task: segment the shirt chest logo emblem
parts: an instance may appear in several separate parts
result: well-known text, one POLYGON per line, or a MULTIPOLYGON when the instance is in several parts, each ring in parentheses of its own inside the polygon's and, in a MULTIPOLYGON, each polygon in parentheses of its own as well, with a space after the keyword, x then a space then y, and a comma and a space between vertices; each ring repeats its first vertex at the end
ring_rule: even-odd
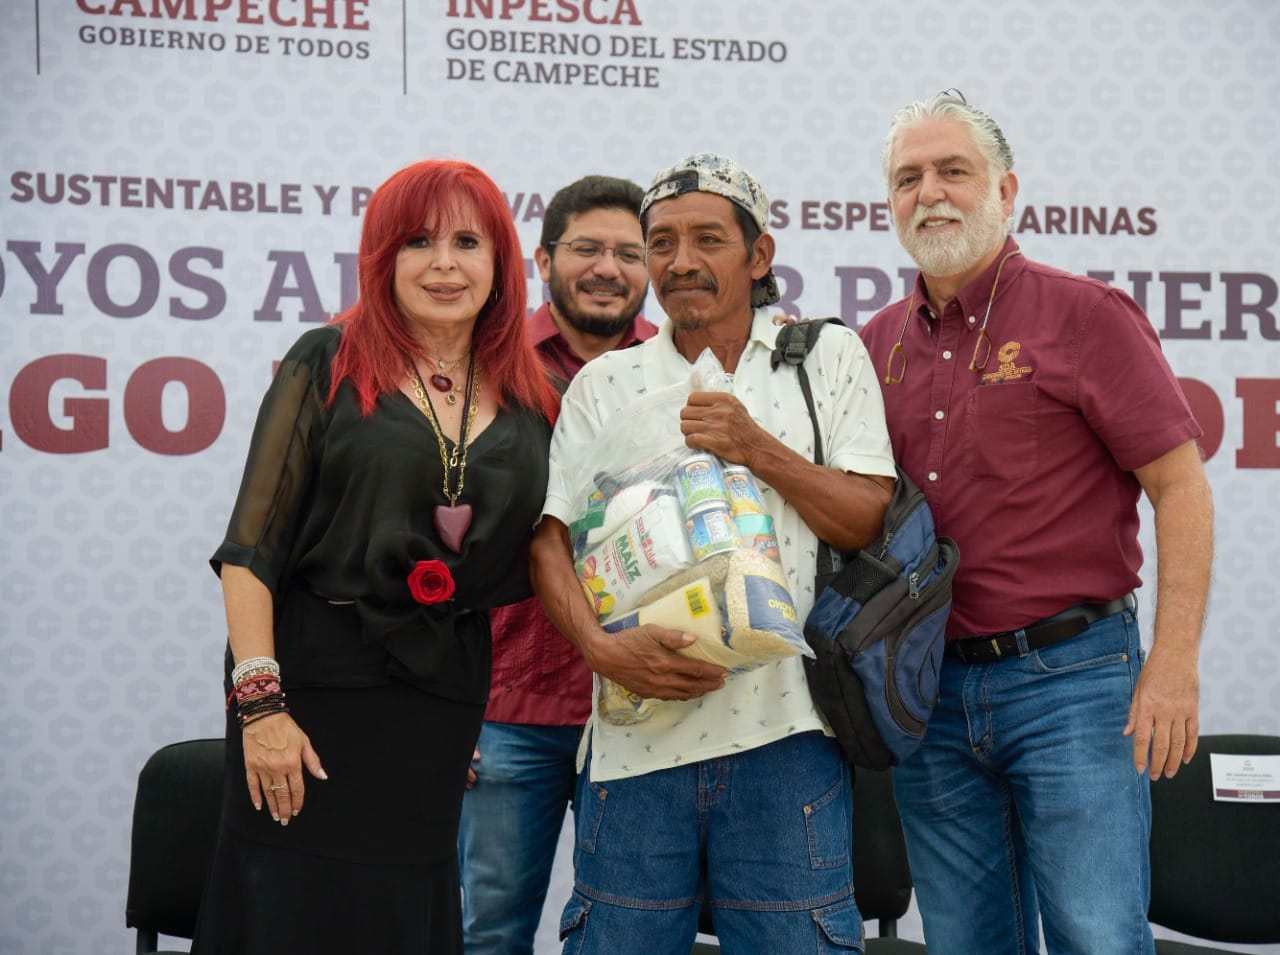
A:
POLYGON ((1017 360, 1021 350, 1021 344, 1016 341, 1008 341, 1001 345, 995 353, 1000 365, 995 371, 984 374, 981 379, 983 384, 987 384, 1018 380, 1032 373, 1033 369, 1030 365, 1017 365, 1017 360))

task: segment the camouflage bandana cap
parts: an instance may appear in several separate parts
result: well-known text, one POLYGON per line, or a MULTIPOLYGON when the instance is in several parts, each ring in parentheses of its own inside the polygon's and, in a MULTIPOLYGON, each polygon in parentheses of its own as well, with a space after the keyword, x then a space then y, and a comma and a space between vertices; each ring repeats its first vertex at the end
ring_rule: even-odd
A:
MULTIPOLYGON (((707 192, 726 198, 747 212, 763 234, 768 232, 769 205, 767 197, 757 181, 734 160, 707 153, 699 153, 687 157, 657 175, 643 197, 640 209, 641 217, 654 202, 694 192, 707 192)), ((757 308, 777 303, 781 297, 775 276, 771 270, 753 284, 751 306, 757 308)))

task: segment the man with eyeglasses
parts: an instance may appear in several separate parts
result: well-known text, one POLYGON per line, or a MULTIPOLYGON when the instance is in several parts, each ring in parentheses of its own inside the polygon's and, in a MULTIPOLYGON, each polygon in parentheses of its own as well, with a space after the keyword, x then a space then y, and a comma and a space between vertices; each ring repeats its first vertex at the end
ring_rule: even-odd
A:
MULTIPOLYGON (((490 697, 464 802, 459 834, 459 852, 463 887, 464 945, 467 955, 519 955, 532 952, 564 816, 573 796, 578 741, 591 710, 591 673, 579 654, 558 633, 535 598, 492 611, 493 659, 490 697)), ((635 345, 652 337, 658 329, 639 314, 649 287, 638 215, 643 191, 632 181, 593 174, 560 189, 548 203, 534 258, 542 279, 549 284, 550 299, 531 316, 529 330, 547 372, 561 393, 586 362, 606 352, 635 345)))
POLYGON ((1199 645, 1212 553, 1212 500, 1195 440, 1201 433, 1145 315, 1123 291, 1028 260, 1009 234, 1018 185, 1011 151, 996 122, 951 90, 898 112, 881 153, 892 216, 901 243, 922 270, 911 295, 879 312, 861 332, 881 379, 891 437, 900 464, 925 493, 939 531, 957 540, 961 553, 935 711, 921 749, 895 769, 895 788, 930 955, 1011 955, 1039 951, 1039 918, 1050 953, 1150 953, 1148 836, 1150 823, 1149 780, 1172 776, 1196 752, 1199 645), (1153 645, 1144 665, 1133 591, 1139 584, 1138 499, 1144 491, 1154 508, 1158 571, 1153 645))
POLYGON ((531 574, 549 615, 597 673, 656 703, 646 720, 625 726, 592 719, 589 757, 578 782, 574 891, 560 920, 566 951, 585 955, 624 952, 688 955, 703 897, 708 898, 724 952, 807 953, 860 950, 864 930, 852 891, 850 771, 809 697, 802 661, 796 656, 728 677, 724 669, 676 653, 694 638, 677 630, 648 625, 605 633, 574 572, 568 524, 577 516, 569 485, 591 462, 580 450, 598 437, 630 428, 630 410, 640 395, 688 381, 692 363, 709 347, 732 378, 732 392, 695 392, 667 423, 673 440, 750 469, 760 486, 762 505, 773 521, 786 580, 801 620, 812 604, 817 535, 845 549, 864 545, 879 533, 895 472, 873 370, 856 335, 838 328, 821 337, 805 363, 815 387, 827 467, 814 464, 813 432, 795 373, 771 368, 777 329, 767 308, 779 300, 767 198, 757 182, 733 159, 698 153, 657 174, 640 207, 649 276, 668 319, 654 338, 628 353, 610 353, 586 366, 566 391, 552 447, 547 501, 531 547, 531 574))

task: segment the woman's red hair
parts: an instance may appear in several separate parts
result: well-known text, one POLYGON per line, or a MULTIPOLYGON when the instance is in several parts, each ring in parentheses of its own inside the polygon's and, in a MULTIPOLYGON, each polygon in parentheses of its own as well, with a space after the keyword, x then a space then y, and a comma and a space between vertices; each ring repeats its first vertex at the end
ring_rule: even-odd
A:
POLYGON ((425 160, 398 171, 374 192, 365 210, 358 259, 358 300, 349 310, 332 319, 345 327, 333 364, 330 402, 345 379, 352 383, 363 415, 371 414, 378 396, 398 390, 406 372, 406 356, 427 357, 410 332, 393 296, 396 256, 406 241, 424 230, 433 234, 456 219, 460 210, 473 207, 477 227, 494 242, 494 294, 481 310, 473 331, 472 354, 485 374, 485 387, 494 392, 500 407, 522 406, 539 412, 554 422, 559 403, 526 332, 527 284, 519 240, 511 214, 499 189, 482 170, 466 162, 449 160, 425 160))

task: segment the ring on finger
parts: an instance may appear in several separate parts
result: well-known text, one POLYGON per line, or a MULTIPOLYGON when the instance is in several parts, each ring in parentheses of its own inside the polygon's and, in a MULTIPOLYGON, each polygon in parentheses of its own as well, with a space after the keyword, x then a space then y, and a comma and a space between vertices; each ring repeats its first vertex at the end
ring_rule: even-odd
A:
POLYGON ((288 784, 272 784, 268 787, 270 791, 276 791, 288 788, 288 784))

